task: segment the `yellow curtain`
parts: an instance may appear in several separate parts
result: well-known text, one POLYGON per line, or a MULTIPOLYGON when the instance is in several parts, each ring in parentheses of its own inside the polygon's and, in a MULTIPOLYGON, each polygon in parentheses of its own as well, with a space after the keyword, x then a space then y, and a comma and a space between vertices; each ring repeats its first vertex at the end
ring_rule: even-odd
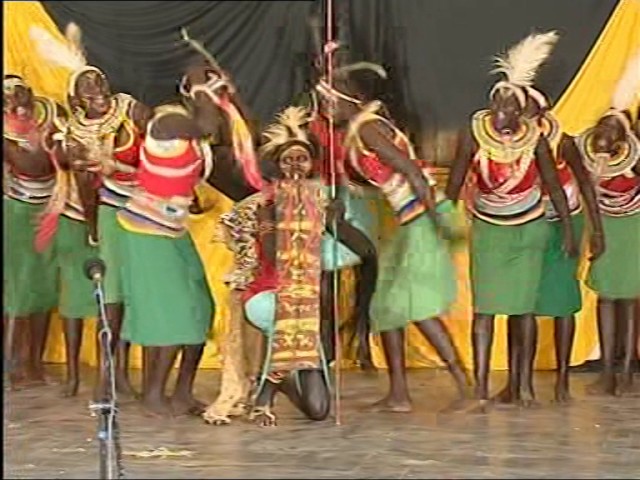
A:
MULTIPOLYGON (((608 105, 611 92, 628 59, 640 45, 640 0, 622 0, 573 81, 556 106, 555 111, 564 130, 571 134, 578 133, 593 122, 608 105)), ((29 82, 37 93, 50 96, 61 102, 65 101, 65 90, 68 73, 61 69, 48 67, 41 61, 28 40, 28 30, 31 25, 39 25, 59 36, 56 26, 38 2, 3 2, 4 24, 4 61, 5 73, 20 74, 29 82)), ((232 202, 215 190, 205 186, 199 192, 202 201, 210 210, 204 215, 192 218, 190 229, 204 263, 217 306, 213 331, 213 340, 208 343, 202 368, 218 368, 220 363, 219 350, 215 340, 226 328, 228 293, 221 280, 230 263, 230 255, 223 246, 212 241, 215 223, 220 214, 230 209, 232 202)), ((471 366, 470 325, 471 315, 467 251, 464 246, 457 249, 455 257, 459 281, 459 297, 445 322, 452 333, 467 366, 471 366)), ((584 309, 579 316, 576 342, 572 357, 572 364, 582 363, 592 351, 597 340, 595 330, 595 300, 593 294, 584 288, 584 309)), ((408 334, 407 360, 412 367, 434 366, 440 363, 433 349, 411 328, 408 334)), ((554 368, 552 319, 541 319, 537 367, 541 369, 554 368)), ((505 320, 500 318, 497 325, 492 368, 506 369, 506 337, 505 320)), ((64 362, 64 351, 60 321, 55 318, 47 351, 47 361, 64 362)), ((348 271, 343 274, 340 299, 342 318, 347 318, 352 303, 353 273, 348 271)), ((86 331, 82 355, 83 361, 95 366, 95 322, 91 321, 86 331)), ((379 366, 385 366, 378 338, 373 340, 374 361, 379 366)), ((135 348, 132 366, 140 366, 140 352, 135 348)), ((345 367, 352 364, 352 352, 345 352, 345 367)), ((384 222, 390 222, 389 215, 384 215, 384 222)))

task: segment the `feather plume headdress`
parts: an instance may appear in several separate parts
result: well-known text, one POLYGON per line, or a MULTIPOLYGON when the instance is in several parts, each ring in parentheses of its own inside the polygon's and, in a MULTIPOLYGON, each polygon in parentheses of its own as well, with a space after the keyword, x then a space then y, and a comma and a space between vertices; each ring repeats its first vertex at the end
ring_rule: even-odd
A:
POLYGON ((624 126, 627 131, 631 131, 631 124, 629 119, 623 112, 631 108, 636 100, 640 95, 640 50, 629 60, 621 77, 617 83, 612 96, 611 107, 603 116, 612 116, 617 118, 624 126))
POLYGON ((544 95, 533 87, 535 78, 539 68, 549 56, 559 38, 556 30, 545 33, 536 33, 528 36, 505 53, 494 58, 495 67, 490 73, 495 74, 502 74, 507 78, 496 83, 490 91, 490 99, 497 91, 506 89, 514 93, 523 108, 526 104, 527 94, 542 107, 547 107, 548 103, 544 95))
POLYGON ((20 77, 16 75, 12 75, 6 74, 3 78, 3 93, 8 94, 12 93, 16 87, 20 86, 25 88, 29 88, 25 81, 20 77))
POLYGON ((276 121, 267 127, 262 134, 263 142, 260 148, 260 155, 267 156, 282 150, 282 148, 291 143, 296 143, 305 145, 312 149, 313 147, 310 137, 305 127, 309 122, 311 118, 311 112, 305 107, 292 107, 287 108, 276 116, 276 121))
POLYGON ((56 38, 49 32, 38 26, 32 26, 29 31, 31 39, 35 42, 38 53, 45 60, 54 65, 68 69, 73 72, 68 82, 68 96, 75 96, 75 86, 78 79, 82 74, 89 71, 93 71, 104 77, 104 73, 96 67, 88 65, 88 63, 82 43, 82 32, 78 25, 73 22, 67 25, 64 36, 66 42, 60 40, 56 38))

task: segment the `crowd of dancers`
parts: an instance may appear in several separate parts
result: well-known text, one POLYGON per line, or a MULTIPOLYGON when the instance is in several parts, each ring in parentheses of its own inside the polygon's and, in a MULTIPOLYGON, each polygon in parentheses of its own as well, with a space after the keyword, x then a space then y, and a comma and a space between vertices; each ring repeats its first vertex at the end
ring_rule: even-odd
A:
MULTIPOLYGON (((556 401, 569 401, 569 366, 577 313, 582 309, 578 268, 582 238, 587 238, 590 264, 587 285, 598 294, 598 326, 604 372, 589 390, 611 395, 634 393, 633 362, 640 348, 640 120, 632 114, 640 93, 640 52, 628 65, 616 88, 609 107, 589 129, 575 137, 563 133, 544 94, 534 87, 536 74, 559 39, 555 32, 532 34, 497 58, 495 72, 503 77, 490 90, 487 108, 473 113, 460 142, 446 185, 436 185, 432 165, 418 158, 408 137, 395 125, 380 102, 366 98, 353 72, 363 68, 384 75, 382 67, 370 63, 322 65, 343 56, 321 54, 316 84, 300 104, 287 107, 261 132, 256 131, 228 73, 195 41, 185 38, 204 57, 187 69, 180 83, 180 100, 152 108, 123 93, 112 93, 106 74, 86 61, 78 26, 70 24, 63 42, 34 26, 29 37, 46 63, 70 70, 66 106, 34 94, 24 78, 6 73, 3 80, 5 351, 10 359, 10 385, 17 389, 45 382, 42 361, 51 311, 57 309, 64 322, 67 357, 66 395, 77 395, 83 319, 97 314, 91 281, 82 273, 85 260, 99 256, 106 265, 104 286, 107 321, 114 335, 108 347, 115 357, 117 394, 139 398, 146 410, 156 415, 202 414, 209 423, 222 424, 244 414, 261 425, 275 425, 274 398, 281 392, 309 419, 324 420, 331 410, 331 365, 335 358, 335 277, 343 268, 356 268, 355 319, 361 364, 370 366, 369 333, 381 336, 389 377, 389 392, 372 409, 408 413, 412 407, 405 371, 404 330, 412 322, 445 363, 458 389, 453 409, 489 407, 489 374, 495 315, 508 315, 509 380, 496 399, 528 406, 535 402, 533 373, 537 344, 537 316, 554 316, 557 362, 556 401), (230 331, 221 340, 224 358, 220 396, 208 407, 193 397, 193 386, 215 310, 201 260, 187 229, 189 216, 200 207, 193 191, 200 182, 209 182, 236 202, 220 219, 216 236, 233 254, 233 268, 224 276, 229 292, 230 331), (473 315, 473 376, 467 373, 442 318, 456 299, 457 283, 449 243, 464 233, 456 203, 464 202, 469 226, 473 315), (143 347, 143 380, 139 395, 129 384, 129 345, 143 347), (379 199, 392 212, 397 226, 386 241, 379 242, 380 220, 368 206, 379 199), (616 328, 625 327, 625 355, 620 379, 614 372, 616 328), (169 374, 179 355, 180 363, 175 387, 167 394, 169 374)), ((104 368, 100 368, 96 399, 107 395, 104 368)))

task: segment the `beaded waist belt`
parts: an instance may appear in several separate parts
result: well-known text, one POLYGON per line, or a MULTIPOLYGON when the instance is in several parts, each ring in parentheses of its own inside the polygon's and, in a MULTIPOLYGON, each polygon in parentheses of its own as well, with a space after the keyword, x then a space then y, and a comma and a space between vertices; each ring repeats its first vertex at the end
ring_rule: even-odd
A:
POLYGON ((177 238, 182 236, 187 232, 186 224, 189 214, 188 208, 191 202, 191 198, 183 197, 174 197, 167 199, 157 197, 138 191, 127 202, 123 209, 118 212, 118 219, 125 229, 133 232, 177 238))
POLYGON ((610 216, 618 217, 632 215, 640 212, 640 185, 638 185, 629 192, 622 193, 618 192, 614 192, 601 188, 598 189, 599 197, 599 205, 603 214, 610 216))
POLYGON ((476 190, 470 208, 473 214, 477 217, 490 223, 501 225, 515 225, 522 224, 541 217, 544 215, 544 206, 542 193, 540 187, 535 187, 522 193, 505 195, 487 194, 476 190))
POLYGON ((131 197, 136 187, 136 182, 132 181, 127 183, 121 182, 116 182, 107 178, 103 178, 103 186, 99 192, 101 203, 119 208, 124 207, 126 203, 131 197))
POLYGON ((55 178, 44 180, 29 180, 16 177, 10 174, 6 174, 4 185, 4 193, 7 197, 30 204, 44 204, 48 202, 53 192, 55 184, 55 178))
MULTIPOLYGON (((399 173, 394 173, 388 180, 379 186, 388 201, 395 214, 396 218, 401 225, 407 224, 427 210, 426 206, 415 194, 405 176, 399 173)), ((435 183, 426 170, 423 170, 426 184, 428 182, 429 187, 433 187, 435 183)))

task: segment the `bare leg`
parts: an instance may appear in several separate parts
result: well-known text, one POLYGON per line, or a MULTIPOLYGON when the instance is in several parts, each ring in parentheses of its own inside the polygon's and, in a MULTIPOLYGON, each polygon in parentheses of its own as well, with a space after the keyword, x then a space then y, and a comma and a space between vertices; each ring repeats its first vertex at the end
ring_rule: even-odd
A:
POLYGON ((64 328, 65 343, 67 358, 67 378, 65 386, 63 388, 63 396, 67 397, 76 396, 78 392, 79 384, 79 359, 82 340, 84 323, 82 318, 77 318, 71 319, 63 318, 64 328))
POLYGON ((494 316, 486 314, 475 314, 473 320, 472 333, 474 366, 474 373, 476 388, 476 398, 483 402, 488 401, 489 395, 489 377, 491 354, 494 331, 494 316))
MULTIPOLYGON (((124 306, 120 303, 112 304, 105 305, 107 321, 112 333, 111 341, 109 347, 114 358, 115 362, 115 380, 117 393, 120 397, 129 398, 136 398, 137 395, 130 383, 128 375, 128 362, 129 344, 120 340, 120 336, 122 323, 124 306)), ((104 370, 105 366, 100 362, 98 381, 95 394, 96 398, 103 398, 106 393, 106 374, 104 370)), ((102 358, 101 350, 102 346, 99 336, 99 329, 96 338, 96 349, 99 355, 98 359, 102 358)))
POLYGON ((537 340, 538 336, 537 319, 533 314, 521 315, 521 349, 522 353, 521 358, 521 380, 520 385, 521 401, 523 406, 527 407, 535 404, 535 391, 533 385, 534 366, 537 349, 537 340))
POLYGON ((346 222, 340 222, 337 227, 337 238, 346 246, 361 258, 361 263, 356 269, 355 320, 355 335, 357 339, 357 356, 361 369, 367 371, 375 370, 372 359, 369 340, 370 326, 369 310, 377 282, 378 270, 377 252, 374 245, 365 234, 355 227, 346 222))
POLYGON ((340 274, 337 272, 323 271, 321 278, 321 327, 320 332, 321 340, 326 356, 328 364, 335 359, 335 336, 334 334, 335 320, 333 301, 335 294, 333 286, 333 276, 340 274))
POLYGON ((521 317, 517 315, 510 315, 508 318, 508 379, 507 384, 492 400, 498 403, 507 404, 512 404, 520 401, 521 371, 521 325, 521 317))
POLYGON ((276 394, 278 390, 278 385, 267 379, 261 391, 259 392, 252 410, 249 415, 249 419, 254 422, 259 426, 266 427, 277 426, 277 418, 272 409, 274 405, 276 394))
POLYGON ((27 386, 27 365, 29 356, 30 334, 29 323, 29 318, 21 317, 17 317, 9 318, 8 316, 4 318, 5 322, 4 329, 4 353, 8 363, 9 381, 11 390, 20 390, 27 386))
POLYGON ((174 411, 177 415, 188 414, 199 416, 204 412, 206 405, 202 402, 195 399, 193 395, 193 386, 198 367, 202 357, 205 344, 199 345, 187 345, 182 347, 182 356, 178 376, 174 393, 171 400, 174 411))
POLYGON ((43 385, 47 383, 42 358, 46 345, 49 329, 50 319, 50 315, 47 311, 46 313, 33 314, 29 320, 29 326, 31 331, 30 344, 30 359, 28 369, 28 379, 32 384, 43 385))
POLYGON ((381 337, 389 375, 390 389, 388 395, 373 405, 374 410, 383 410, 398 413, 405 413, 411 411, 411 400, 409 395, 406 377, 404 346, 404 329, 386 331, 381 333, 381 337))
POLYGON ((304 370, 292 373, 278 387, 301 412, 309 419, 315 421, 321 421, 326 419, 330 412, 331 401, 329 389, 322 370, 304 370))
POLYGON ((370 345, 370 321, 369 310, 377 279, 377 258, 374 256, 363 258, 362 263, 356 270, 358 279, 355 304, 356 322, 356 334, 358 343, 357 352, 358 361, 362 370, 367 371, 375 371, 376 369, 373 363, 370 345))
POLYGON ((614 360, 616 340, 616 332, 615 301, 608 299, 598 298, 598 330, 603 370, 598 381, 586 388, 588 393, 598 395, 598 394, 615 395, 616 391, 616 382, 614 368, 614 360))
POLYGON ((427 341, 433 345, 440 358, 444 361, 456 384, 460 398, 467 398, 467 388, 470 383, 457 350, 450 335, 441 319, 436 317, 436 318, 427 319, 414 323, 427 341))
POLYGON ((636 355, 635 348, 638 336, 637 323, 635 317, 635 311, 636 309, 635 300, 631 299, 627 300, 619 300, 622 320, 626 323, 625 334, 625 352, 623 364, 622 376, 618 391, 622 394, 633 394, 638 392, 638 387, 634 389, 633 380, 634 363, 636 362, 636 355))
POLYGON ((564 317, 555 317, 554 334, 557 368, 557 376, 555 390, 555 400, 559 403, 565 403, 571 400, 569 384, 569 370, 571 354, 575 335, 575 315, 571 315, 564 317))
POLYGON ((142 398, 142 404, 150 413, 162 416, 170 416, 174 414, 170 403, 165 394, 166 385, 172 367, 173 367, 179 347, 177 346, 165 346, 163 347, 144 347, 150 350, 149 354, 145 359, 155 362, 148 367, 145 389, 142 398))

